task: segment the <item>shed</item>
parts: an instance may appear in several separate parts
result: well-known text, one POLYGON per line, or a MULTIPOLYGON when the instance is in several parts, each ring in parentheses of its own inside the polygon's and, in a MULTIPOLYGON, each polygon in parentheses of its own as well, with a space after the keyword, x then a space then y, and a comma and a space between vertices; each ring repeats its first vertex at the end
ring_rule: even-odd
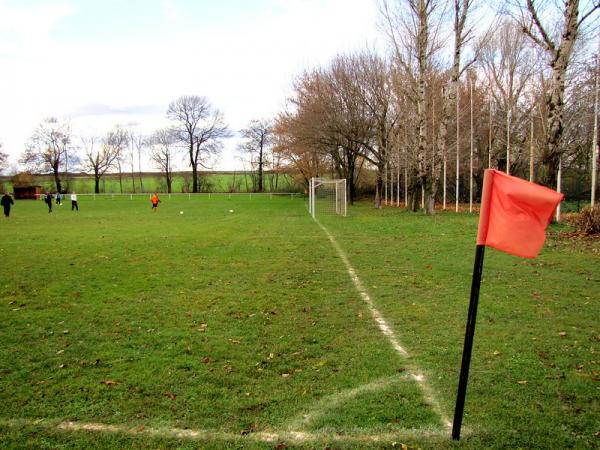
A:
POLYGON ((42 191, 41 186, 35 185, 37 186, 26 186, 13 186, 15 199, 38 199, 42 191))

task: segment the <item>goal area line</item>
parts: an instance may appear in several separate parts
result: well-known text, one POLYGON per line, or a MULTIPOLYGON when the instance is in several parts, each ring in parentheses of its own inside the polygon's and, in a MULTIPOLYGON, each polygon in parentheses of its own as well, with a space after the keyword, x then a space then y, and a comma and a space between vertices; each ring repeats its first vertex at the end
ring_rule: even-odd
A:
MULTIPOLYGON (((407 359, 410 355, 400 342, 396 335, 374 303, 366 288, 358 276, 356 271, 350 263, 349 259, 332 234, 313 216, 314 221, 323 231, 331 243, 343 263, 350 278, 356 290, 367 306, 375 323, 388 342, 401 357, 407 359)), ((413 364, 411 364, 410 375, 421 389, 425 400, 433 409, 439 417, 447 430, 451 429, 452 423, 443 411, 439 402, 432 388, 427 381, 423 372, 413 364)))

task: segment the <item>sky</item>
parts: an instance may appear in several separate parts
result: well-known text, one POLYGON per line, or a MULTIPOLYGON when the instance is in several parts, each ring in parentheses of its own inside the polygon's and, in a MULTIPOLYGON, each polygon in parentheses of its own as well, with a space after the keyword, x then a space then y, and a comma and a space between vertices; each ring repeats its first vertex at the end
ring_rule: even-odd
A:
MULTIPOLYGON (((337 54, 374 46, 382 39, 377 30, 377 0, 0 0, 0 141, 12 164, 16 164, 36 126, 45 118, 53 116, 69 121, 75 136, 101 136, 116 124, 133 127, 146 134, 169 124, 165 114, 169 103, 182 95, 202 95, 223 112, 231 130, 237 131, 245 127, 251 119, 272 117, 283 109, 294 78, 304 70, 326 64, 337 54)), ((235 152, 239 137, 227 141, 215 169, 226 170, 240 167, 235 152)))

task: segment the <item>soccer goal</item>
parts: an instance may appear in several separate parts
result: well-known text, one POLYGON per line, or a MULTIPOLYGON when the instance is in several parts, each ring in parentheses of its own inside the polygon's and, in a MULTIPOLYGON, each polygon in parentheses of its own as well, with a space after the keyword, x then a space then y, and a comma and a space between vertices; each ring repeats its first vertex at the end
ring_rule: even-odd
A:
POLYGON ((310 180, 309 197, 309 212, 314 219, 318 211, 319 214, 335 214, 345 216, 347 212, 346 191, 346 179, 333 179, 313 178, 310 180))

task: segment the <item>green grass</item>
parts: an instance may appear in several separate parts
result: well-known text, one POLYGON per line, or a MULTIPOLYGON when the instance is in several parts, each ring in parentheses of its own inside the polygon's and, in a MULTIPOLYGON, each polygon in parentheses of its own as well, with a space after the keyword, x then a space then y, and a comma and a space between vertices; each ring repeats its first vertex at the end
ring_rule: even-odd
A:
POLYGON ((417 368, 423 370, 447 417, 452 415, 467 310, 477 217, 444 213, 431 218, 394 209, 375 211, 366 203, 353 207, 348 218, 324 217, 322 221, 340 243, 377 306, 412 356, 401 358, 380 332, 327 237, 308 215, 303 200, 286 197, 164 197, 156 215, 145 198, 82 197, 78 214, 65 205, 48 214, 42 202, 18 201, 9 220, 0 220, 2 275, 0 281, 0 438, 3 447, 54 448, 59 446, 161 448, 273 448, 276 444, 252 439, 261 432, 308 431, 316 440, 286 445, 309 448, 388 448, 396 441, 423 448, 592 448, 598 445, 600 339, 598 302, 600 244, 598 240, 574 241, 559 237, 556 226, 539 259, 521 259, 487 250, 462 441, 452 442, 418 384, 408 375, 417 368), (112 424, 129 429, 193 429, 217 433, 197 441, 170 436, 62 430, 55 426, 64 421, 112 424), (358 441, 364 436, 381 436, 381 443, 358 441))

